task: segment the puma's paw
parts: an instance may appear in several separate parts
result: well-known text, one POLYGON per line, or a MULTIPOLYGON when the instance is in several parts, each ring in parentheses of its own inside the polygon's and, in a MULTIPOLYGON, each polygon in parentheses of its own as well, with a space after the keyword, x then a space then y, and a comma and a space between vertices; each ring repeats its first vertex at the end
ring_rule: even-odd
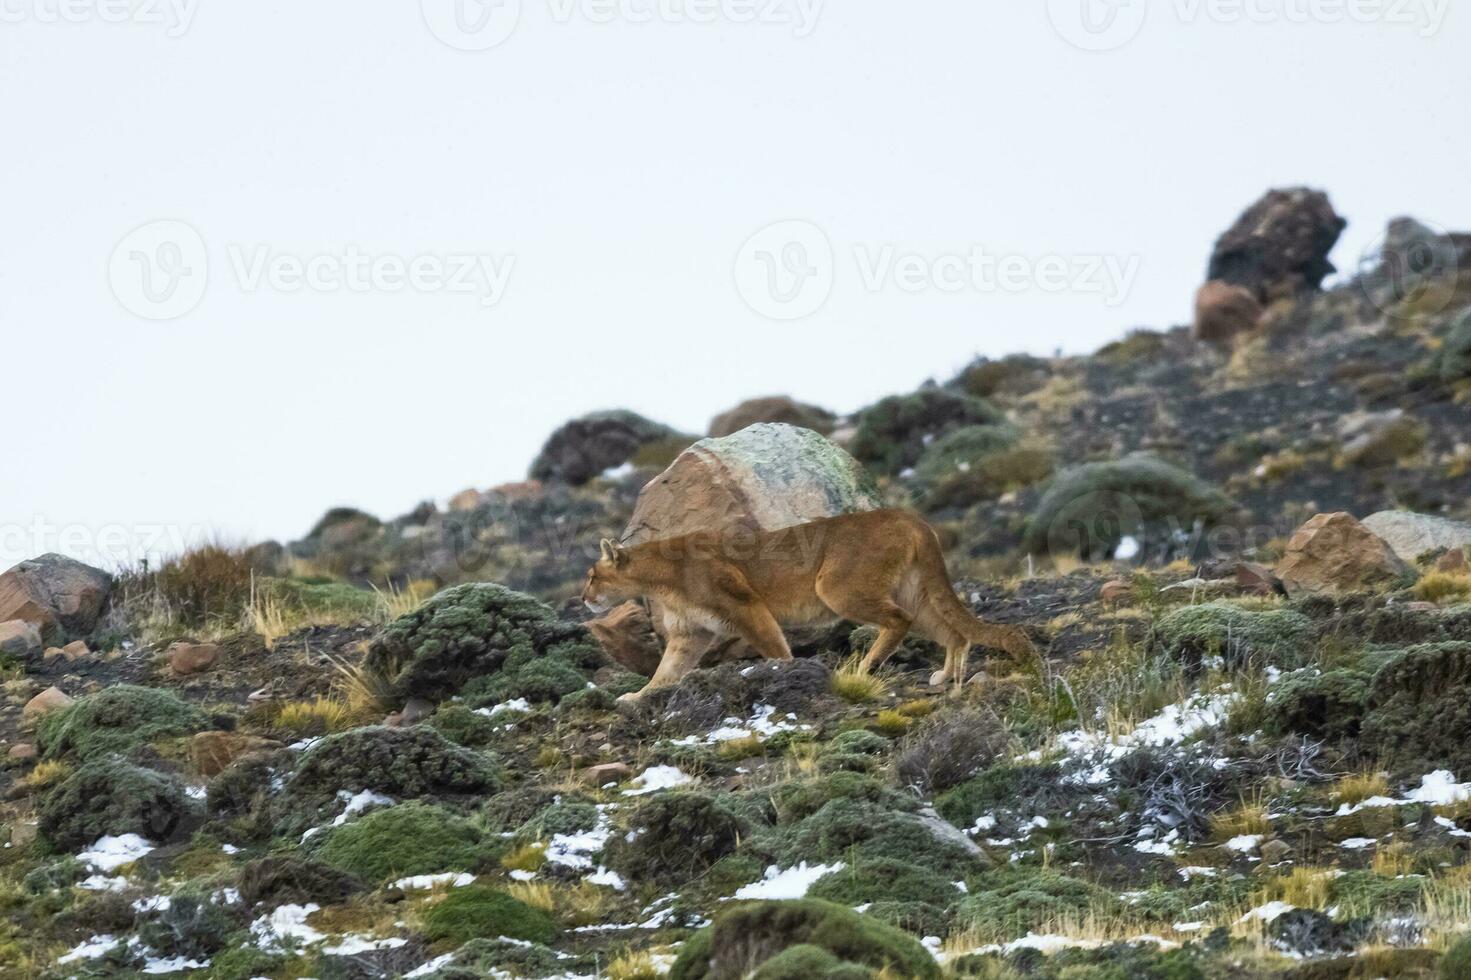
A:
POLYGON ((950 678, 947 672, 942 669, 932 673, 929 679, 929 685, 932 687, 943 687, 949 682, 950 678))

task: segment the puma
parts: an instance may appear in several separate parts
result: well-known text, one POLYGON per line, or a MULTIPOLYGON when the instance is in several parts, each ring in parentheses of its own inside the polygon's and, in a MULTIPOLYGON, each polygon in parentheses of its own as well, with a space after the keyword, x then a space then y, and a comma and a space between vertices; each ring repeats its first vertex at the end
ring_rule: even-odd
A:
POLYGON ((649 691, 675 684, 698 665, 709 644, 708 637, 740 637, 767 659, 786 660, 792 657, 782 628, 846 619, 878 627, 879 633, 862 664, 867 672, 883 664, 912 628, 946 649, 945 667, 930 678, 933 685, 964 681, 969 647, 982 644, 1018 657, 1031 653, 1032 645, 1020 628, 985 623, 973 616, 954 592, 936 533, 922 519, 905 511, 888 509, 842 515, 774 531, 703 532, 626 547, 602 540, 600 558, 589 571, 582 598, 590 610, 601 614, 621 602, 642 597, 656 599, 662 609, 668 645, 652 680, 631 701, 649 691))

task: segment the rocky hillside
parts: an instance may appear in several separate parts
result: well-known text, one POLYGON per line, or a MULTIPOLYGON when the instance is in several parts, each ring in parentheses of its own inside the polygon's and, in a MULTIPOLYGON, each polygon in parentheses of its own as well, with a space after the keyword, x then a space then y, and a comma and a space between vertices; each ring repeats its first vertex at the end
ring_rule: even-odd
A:
POLYGON ((847 418, 785 397, 761 397, 718 416, 705 439, 620 410, 574 419, 550 436, 523 483, 461 493, 393 520, 335 508, 300 542, 196 549, 161 566, 109 573, 42 555, 0 574, 0 734, 7 755, 0 808, 0 975, 22 977, 380 978, 1042 978, 1471 977, 1471 412, 1471 239, 1398 220, 1366 268, 1333 279, 1327 256, 1345 224, 1322 193, 1295 189, 1269 193, 1219 238, 1191 326, 1135 334, 1088 357, 980 359, 954 378, 884 399, 847 418), (639 605, 590 621, 575 599, 600 537, 652 540, 695 526, 772 525, 886 504, 918 509, 940 530, 962 598, 982 617, 1024 627, 1040 651, 1026 660, 992 659, 963 687, 931 688, 938 650, 912 638, 875 678, 855 668, 873 633, 852 623, 794 632, 792 664, 744 660, 740 646, 718 648, 683 682, 626 703, 658 662, 656 624, 639 605))

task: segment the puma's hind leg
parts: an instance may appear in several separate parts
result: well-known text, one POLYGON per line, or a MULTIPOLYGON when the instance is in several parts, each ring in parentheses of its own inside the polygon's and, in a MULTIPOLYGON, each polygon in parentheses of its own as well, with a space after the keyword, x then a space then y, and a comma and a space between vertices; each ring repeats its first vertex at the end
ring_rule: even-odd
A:
POLYGON ((879 634, 862 662, 863 672, 870 672, 881 666, 892 654, 908 633, 913 621, 912 616, 890 598, 862 598, 824 594, 823 585, 818 583, 818 596, 835 613, 843 618, 878 627, 879 634))

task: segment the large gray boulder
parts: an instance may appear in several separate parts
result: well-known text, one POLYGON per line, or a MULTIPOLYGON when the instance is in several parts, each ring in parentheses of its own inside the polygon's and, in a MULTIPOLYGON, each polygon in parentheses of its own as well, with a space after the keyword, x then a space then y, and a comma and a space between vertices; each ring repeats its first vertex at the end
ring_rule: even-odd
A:
POLYGON ((633 460, 641 448, 651 443, 684 438, 675 430, 625 409, 593 413, 565 423, 549 437, 531 466, 530 475, 533 479, 579 486, 585 484, 606 471, 633 460))
MULTIPOLYGON (((743 532, 775 530, 845 513, 872 510, 882 505, 879 494, 871 478, 851 455, 815 431, 778 422, 752 425, 728 437, 703 439, 687 449, 663 472, 643 488, 621 541, 628 546, 699 531, 720 530, 743 532)), ((652 622, 640 603, 628 603, 587 624, 611 657, 638 673, 647 675, 662 655, 654 631, 662 627, 658 610, 653 608, 652 622)), ((744 644, 725 643, 710 652, 705 663, 749 656, 744 644)))
POLYGON ((112 579, 107 573, 76 560, 57 554, 46 555, 21 562, 0 576, 0 621, 23 620, 37 627, 46 643, 59 646, 72 639, 84 638, 94 630, 111 591, 112 579))
POLYGON ((1471 544, 1471 523, 1407 511, 1382 511, 1364 518, 1363 526, 1385 541, 1400 558, 1407 562, 1412 562, 1421 555, 1431 551, 1463 548, 1471 544))
POLYGON ((1335 270, 1328 257, 1346 225, 1323 192, 1303 187, 1272 190, 1246 210, 1216 242, 1210 261, 1207 278, 1247 288, 1263 303, 1302 292, 1318 290, 1324 278, 1335 270))
POLYGON ((759 531, 775 530, 845 513, 877 509, 881 504, 877 488, 855 458, 815 431, 781 423, 761 423, 726 437, 703 439, 682 452, 667 469, 643 488, 621 541, 625 546, 707 530, 749 529, 759 531))

